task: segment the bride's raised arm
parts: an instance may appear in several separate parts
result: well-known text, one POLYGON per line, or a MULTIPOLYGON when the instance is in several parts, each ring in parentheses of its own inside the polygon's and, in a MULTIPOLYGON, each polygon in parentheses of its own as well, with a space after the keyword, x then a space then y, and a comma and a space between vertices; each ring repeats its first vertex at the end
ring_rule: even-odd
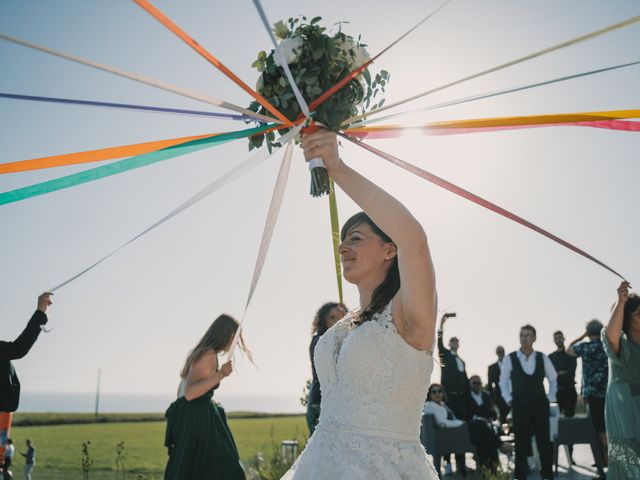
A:
POLYGON ((323 130, 303 137, 302 145, 306 159, 321 157, 330 176, 340 187, 393 241, 397 247, 401 287, 396 297, 400 302, 399 306, 394 301, 394 318, 405 341, 419 350, 429 350, 433 345, 436 317, 436 302, 435 275, 426 235, 422 227, 405 206, 385 191, 351 168, 339 158, 336 133, 323 130))

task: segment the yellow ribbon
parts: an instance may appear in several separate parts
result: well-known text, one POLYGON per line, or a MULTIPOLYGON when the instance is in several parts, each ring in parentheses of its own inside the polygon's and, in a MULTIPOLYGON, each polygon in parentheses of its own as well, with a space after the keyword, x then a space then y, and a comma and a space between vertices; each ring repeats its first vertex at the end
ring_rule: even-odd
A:
POLYGON ((333 249, 339 298, 339 302, 343 303, 343 294, 340 256, 338 248, 340 243, 339 224, 336 195, 335 194, 335 186, 333 180, 330 178, 330 185, 331 191, 329 197, 330 220, 331 224, 333 249))

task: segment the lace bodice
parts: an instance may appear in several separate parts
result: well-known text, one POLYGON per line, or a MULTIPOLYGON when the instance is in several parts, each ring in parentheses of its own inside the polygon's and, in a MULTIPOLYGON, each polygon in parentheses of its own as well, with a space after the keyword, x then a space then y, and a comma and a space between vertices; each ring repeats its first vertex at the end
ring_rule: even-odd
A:
POLYGON ((433 361, 429 354, 411 347, 398 333, 392 319, 390 302, 381 313, 373 315, 372 320, 357 326, 353 323, 353 313, 349 314, 321 337, 315 349, 315 363, 321 387, 322 399, 319 426, 337 424, 345 431, 405 440, 416 440, 419 436, 421 414, 433 367, 433 361))
POLYGON ((421 413, 433 366, 431 356, 408 345, 395 329, 389 303, 381 313, 373 316, 372 320, 357 326, 352 322, 354 311, 321 336, 316 346, 314 359, 322 393, 319 422, 305 449, 282 480, 369 480, 374 479, 437 480, 438 476, 419 439, 421 413))

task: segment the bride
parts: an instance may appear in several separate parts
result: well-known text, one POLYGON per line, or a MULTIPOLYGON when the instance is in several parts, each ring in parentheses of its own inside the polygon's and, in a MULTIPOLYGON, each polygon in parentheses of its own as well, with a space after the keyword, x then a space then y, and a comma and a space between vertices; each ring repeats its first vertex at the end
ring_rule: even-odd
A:
POLYGON ((422 480, 439 478, 419 439, 421 411, 433 367, 430 353, 434 339, 436 312, 435 276, 426 235, 420 224, 400 202, 342 162, 338 155, 336 133, 323 130, 303 137, 302 145, 306 160, 321 156, 330 176, 364 211, 351 218, 343 225, 339 250, 345 279, 358 287, 360 308, 351 312, 320 338, 315 351, 315 363, 321 387, 322 399, 319 422, 305 449, 289 471, 284 475, 283 480, 356 480, 385 479, 422 480))

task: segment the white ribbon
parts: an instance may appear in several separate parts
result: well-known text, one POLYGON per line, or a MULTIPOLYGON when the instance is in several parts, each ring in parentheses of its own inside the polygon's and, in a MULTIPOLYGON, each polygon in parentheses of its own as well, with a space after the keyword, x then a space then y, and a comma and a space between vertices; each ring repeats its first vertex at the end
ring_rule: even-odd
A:
POLYGON ((533 83, 474 95, 448 101, 424 107, 387 115, 369 120, 362 120, 350 126, 350 128, 357 128, 366 125, 368 126, 372 124, 377 123, 399 117, 433 110, 461 104, 525 90, 587 76, 610 71, 640 64, 640 60, 633 62, 617 65, 560 77, 533 83))
POLYGON ((259 114, 228 102, 211 97, 164 82, 140 75, 132 73, 113 67, 60 51, 55 50, 0 33, 0 38, 11 42, 81 64, 101 70, 148 85, 205 103, 241 113, 267 122, 282 123, 277 119, 259 114))
POLYGON ((322 157, 315 157, 308 161, 308 167, 310 171, 314 169, 315 168, 325 168, 325 166, 323 162, 322 157))
POLYGON ((302 112, 309 120, 311 117, 308 106, 299 89, 296 84, 288 65, 287 61, 282 54, 281 50, 278 49, 278 43, 271 30, 269 21, 263 8, 259 0, 252 0, 264 25, 275 49, 274 54, 278 57, 280 65, 283 69, 302 112))
MULTIPOLYGON (((238 342, 239 338, 246 316, 247 311, 260 278, 264 264, 270 245, 274 230, 278 217, 286 187, 291 161, 293 150, 293 142, 290 141, 299 131, 303 127, 299 125, 290 131, 287 135, 293 134, 287 141, 289 142, 287 146, 274 188, 269 209, 266 220, 257 257, 252 280, 242 318, 229 349, 227 360, 231 359, 238 342)), ((281 140, 286 140, 284 135, 281 140)))
POLYGON ((408 102, 431 94, 462 83, 506 68, 573 45, 633 24, 640 22, 640 15, 638 15, 609 26, 555 45, 508 62, 477 73, 440 86, 399 101, 385 106, 374 111, 352 117, 343 122, 343 126, 362 119, 369 115, 377 114, 408 102))
MULTIPOLYGON (((221 177, 217 179, 199 192, 139 234, 109 253, 93 264, 48 291, 53 292, 65 286, 88 272, 138 239, 195 204, 212 194, 225 185, 238 178, 258 165, 272 155, 265 149, 261 149, 221 177)), ((297 134, 300 127, 293 129, 281 138, 287 142, 297 134)))

